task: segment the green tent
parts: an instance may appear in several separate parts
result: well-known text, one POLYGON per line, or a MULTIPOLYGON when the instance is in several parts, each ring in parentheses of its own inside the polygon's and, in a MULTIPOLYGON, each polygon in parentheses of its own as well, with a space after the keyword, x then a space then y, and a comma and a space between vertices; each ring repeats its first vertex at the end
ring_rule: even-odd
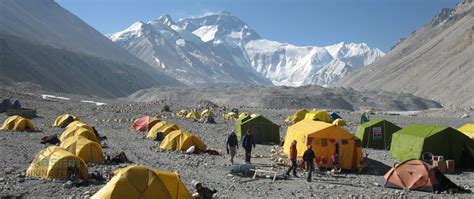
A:
POLYGON ((401 128, 394 124, 386 120, 380 119, 375 119, 358 126, 356 135, 362 142, 362 147, 366 148, 381 149, 387 149, 390 147, 390 143, 392 138, 392 134, 401 129, 401 128))
POLYGON ((252 115, 255 117, 249 116, 239 118, 236 122, 236 133, 239 138, 243 137, 249 128, 257 144, 279 144, 280 142, 279 126, 268 119, 260 115, 252 115))
POLYGON ((401 161, 412 159, 420 159, 425 152, 429 152, 436 156, 444 156, 444 159, 449 160, 455 160, 456 167, 467 168, 474 168, 474 142, 467 136, 453 128, 445 126, 436 126, 417 124, 412 124, 393 134, 390 152, 392 158, 401 161))

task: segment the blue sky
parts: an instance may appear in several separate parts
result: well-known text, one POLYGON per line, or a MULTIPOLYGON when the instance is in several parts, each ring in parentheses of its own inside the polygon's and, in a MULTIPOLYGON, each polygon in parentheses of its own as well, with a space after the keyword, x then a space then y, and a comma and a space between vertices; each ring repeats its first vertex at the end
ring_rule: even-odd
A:
POLYGON ((55 0, 62 6, 78 16, 104 34, 116 32, 124 29, 137 21, 147 21, 155 19, 162 15, 169 14, 176 21, 181 18, 192 16, 199 16, 207 12, 217 12, 223 10, 227 10, 247 23, 264 38, 297 45, 312 45, 323 46, 337 43, 342 41, 347 42, 366 42, 369 46, 379 48, 386 52, 401 38, 406 36, 425 24, 443 8, 448 7, 454 7, 458 0, 55 0))

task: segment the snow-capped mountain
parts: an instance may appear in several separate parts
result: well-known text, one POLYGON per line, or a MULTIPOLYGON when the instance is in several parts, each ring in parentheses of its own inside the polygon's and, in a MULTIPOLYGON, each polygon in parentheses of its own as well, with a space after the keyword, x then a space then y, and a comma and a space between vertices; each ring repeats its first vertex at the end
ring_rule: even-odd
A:
POLYGON ((108 36, 110 39, 126 49, 158 70, 162 71, 171 76, 188 85, 218 85, 222 86, 227 85, 233 86, 242 85, 271 85, 271 82, 254 71, 250 66, 250 64, 240 49, 232 46, 203 41, 203 40, 216 41, 213 37, 218 33, 216 27, 204 27, 194 30, 190 30, 192 23, 184 24, 186 21, 180 21, 181 25, 177 25, 167 14, 157 20, 148 22, 137 22, 125 30, 108 36), (200 34, 204 39, 195 34, 200 34))
POLYGON ((156 68, 188 85, 222 85, 269 84, 295 86, 314 84, 325 86, 331 85, 354 70, 371 63, 385 55, 381 50, 369 48, 365 43, 356 44, 352 43, 348 44, 341 43, 325 47, 309 46, 301 47, 263 39, 243 21, 227 12, 223 12, 197 17, 187 18, 174 22, 169 15, 163 16, 157 20, 148 22, 137 22, 123 31, 109 35, 110 39, 156 68))

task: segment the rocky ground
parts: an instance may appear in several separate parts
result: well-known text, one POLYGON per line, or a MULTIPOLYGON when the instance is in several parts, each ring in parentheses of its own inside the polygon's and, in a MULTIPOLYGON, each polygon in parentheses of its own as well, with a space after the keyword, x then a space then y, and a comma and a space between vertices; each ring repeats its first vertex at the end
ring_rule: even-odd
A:
MULTIPOLYGON (((9 97, 20 100, 25 107, 37 109, 39 118, 33 119, 34 124, 43 130, 37 133, 15 132, 0 132, 0 150, 3 155, 0 161, 0 196, 23 196, 29 198, 80 198, 90 196, 101 188, 103 184, 69 188, 66 181, 50 181, 28 178, 23 175, 37 152, 46 147, 38 141, 43 135, 60 134, 63 129, 49 127, 59 114, 71 113, 76 115, 86 122, 96 127, 100 134, 107 136, 105 153, 112 154, 118 151, 124 151, 133 163, 167 171, 177 171, 188 188, 192 191, 191 180, 199 180, 209 187, 217 189, 219 198, 307 198, 314 197, 327 198, 328 196, 344 198, 361 196, 376 198, 408 197, 447 198, 445 197, 474 198, 474 194, 439 194, 383 188, 383 176, 395 162, 390 157, 388 151, 374 150, 364 150, 370 157, 369 167, 361 173, 345 172, 332 176, 321 174, 316 175, 313 182, 309 183, 303 178, 293 178, 273 182, 263 176, 255 180, 250 178, 229 175, 230 164, 227 155, 215 156, 207 154, 185 156, 178 152, 164 152, 159 150, 156 142, 145 139, 145 133, 128 130, 132 119, 145 114, 158 115, 171 122, 178 124, 181 128, 192 132, 200 137, 208 146, 224 149, 224 141, 227 135, 235 126, 232 122, 226 123, 221 117, 217 117, 217 124, 205 124, 176 118, 170 113, 165 113, 160 111, 164 104, 171 104, 172 111, 177 111, 185 107, 197 106, 193 104, 178 104, 171 101, 142 103, 89 98, 75 95, 65 95, 73 100, 43 100, 40 92, 31 91, 19 93, 9 89, 0 89, 0 98, 9 97), (104 106, 97 106, 93 104, 79 102, 78 100, 92 100, 108 103, 104 106)), ((414 116, 398 116, 378 115, 373 117, 382 117, 402 126, 412 123, 425 123, 458 127, 465 123, 474 123, 472 118, 460 119, 458 115, 442 115, 439 110, 432 113, 428 111, 422 115, 414 116)), ((295 110, 259 109, 244 108, 240 110, 255 113, 260 113, 280 124, 295 110)), ((257 145, 252 162, 262 166, 274 164, 269 158, 272 146, 257 145)), ((470 170, 447 176, 454 182, 474 191, 474 172, 470 170)), ((104 172, 127 166, 127 164, 119 165, 89 165, 89 172, 97 171, 104 172)), ((350 112, 342 112, 341 116, 352 123, 350 129, 353 134, 359 117, 350 112)), ((239 151, 236 163, 243 163, 243 151, 239 151)), ((283 174, 287 167, 275 167, 279 174, 283 174)), ((282 140, 285 135, 287 125, 282 125, 281 132, 282 140)), ((0 122, 8 117, 4 114, 0 114, 0 122)), ((299 171, 300 176, 305 176, 303 172, 299 171)))

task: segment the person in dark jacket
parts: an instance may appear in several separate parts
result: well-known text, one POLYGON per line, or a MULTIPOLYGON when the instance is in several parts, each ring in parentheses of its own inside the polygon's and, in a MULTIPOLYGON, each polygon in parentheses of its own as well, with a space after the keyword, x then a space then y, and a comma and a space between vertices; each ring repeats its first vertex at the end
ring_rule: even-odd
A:
POLYGON ((315 155, 314 151, 312 149, 312 145, 308 145, 306 150, 303 155, 303 160, 306 162, 308 173, 307 181, 310 182, 311 182, 311 179, 312 173, 314 169, 314 160, 316 156, 315 155))
POLYGON ((233 165, 234 163, 234 158, 236 154, 236 152, 238 148, 238 139, 234 131, 233 130, 229 136, 228 136, 226 144, 227 154, 231 153, 230 154, 230 160, 233 165))
POLYGON ((289 176, 290 172, 293 171, 293 175, 294 177, 298 177, 296 172, 297 164, 296 160, 297 156, 297 150, 296 146, 297 142, 296 140, 293 140, 290 147, 290 154, 291 166, 286 173, 287 176, 289 176))
POLYGON ((193 193, 193 198, 198 199, 210 199, 214 198, 214 194, 218 192, 214 189, 212 190, 207 187, 203 186, 204 185, 200 182, 193 180, 192 183, 195 189, 196 189, 196 193, 194 195, 193 193))
POLYGON ((245 152, 245 162, 249 164, 251 163, 251 154, 252 148, 255 148, 255 142, 254 138, 251 133, 250 130, 247 130, 247 132, 245 136, 243 137, 242 142, 242 147, 244 148, 245 152))

